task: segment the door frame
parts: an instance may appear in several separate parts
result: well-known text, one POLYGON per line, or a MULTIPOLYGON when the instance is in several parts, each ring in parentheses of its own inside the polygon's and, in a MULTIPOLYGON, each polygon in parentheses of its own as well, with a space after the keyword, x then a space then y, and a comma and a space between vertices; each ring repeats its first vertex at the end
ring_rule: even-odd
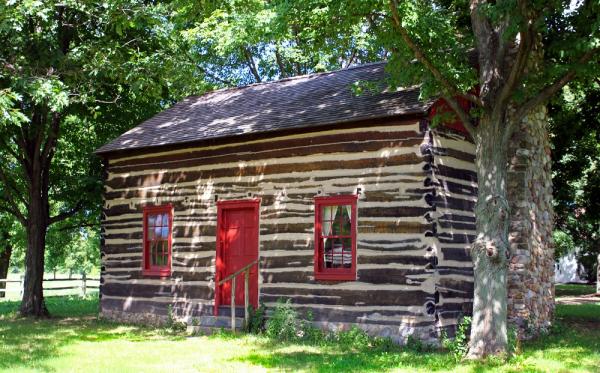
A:
MULTIPOLYGON (((222 233, 224 214, 225 210, 247 209, 249 208, 253 209, 254 216, 256 217, 257 235, 257 260, 259 256, 260 214, 260 198, 254 198, 250 199, 226 200, 217 200, 217 217, 216 240, 215 274, 215 286, 214 315, 218 317, 218 309, 221 302, 220 296, 220 292, 218 284, 221 279, 221 273, 223 264, 223 250, 221 237, 222 233)), ((257 280, 257 292, 260 298, 259 284, 257 280)), ((257 273, 259 264, 257 263, 257 273)))

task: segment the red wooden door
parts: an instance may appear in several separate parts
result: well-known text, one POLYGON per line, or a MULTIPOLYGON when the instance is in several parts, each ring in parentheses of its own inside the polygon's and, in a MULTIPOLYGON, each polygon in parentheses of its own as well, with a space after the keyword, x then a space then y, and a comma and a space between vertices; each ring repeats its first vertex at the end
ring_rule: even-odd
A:
MULTIPOLYGON (((217 278, 217 282, 258 259, 258 201, 252 200, 248 201, 229 201, 218 203, 218 229, 217 278)), ((250 304, 257 308, 258 304, 258 273, 257 264, 251 268, 249 279, 249 296, 250 304)), ((217 296, 217 305, 229 305, 231 301, 231 281, 220 286, 217 296)), ((236 276, 236 306, 244 306, 244 273, 236 276)))

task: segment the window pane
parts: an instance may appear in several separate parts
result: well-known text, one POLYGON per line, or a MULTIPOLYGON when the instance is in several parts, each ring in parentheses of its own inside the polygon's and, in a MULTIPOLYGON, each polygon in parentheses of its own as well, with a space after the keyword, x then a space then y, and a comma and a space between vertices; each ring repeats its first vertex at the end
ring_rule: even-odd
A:
POLYGON ((323 240, 323 258, 325 266, 325 268, 331 268, 332 264, 332 239, 328 239, 326 238, 324 239, 323 240))
POLYGON ((331 235, 331 207, 329 206, 325 206, 322 208, 321 223, 321 235, 323 236, 327 236, 331 235))
POLYGON ((168 262, 167 257, 168 259, 168 240, 167 242, 166 240, 162 242, 162 265, 165 266, 166 266, 168 262))
POLYGON ((351 206, 346 205, 341 207, 341 235, 349 235, 351 231, 351 220, 349 212, 351 207, 351 206))
POLYGON ((169 238, 168 237, 169 227, 167 226, 163 227, 162 228, 161 237, 165 239, 169 238))
POLYGON ((151 242, 150 243, 150 263, 152 266, 156 265, 156 254, 157 246, 156 248, 157 242, 155 241, 151 242))
POLYGON ((350 268, 352 264, 352 239, 350 238, 344 238, 343 240, 342 238, 344 248, 343 251, 343 267, 348 268, 350 268))
POLYGON ((154 226, 156 221, 156 216, 154 215, 148 215, 148 226, 154 226))
POLYGON ((150 241, 154 239, 154 227, 150 226, 148 226, 147 231, 147 239, 150 241))
POLYGON ((169 220, 168 215, 167 213, 163 213, 162 218, 162 225, 164 226, 168 226, 169 224, 169 220))
POLYGON ((340 235, 341 233, 341 228, 340 221, 341 211, 340 206, 332 206, 332 220, 333 218, 332 227, 332 234, 335 235, 340 235))
POLYGON ((339 239, 334 239, 333 241, 332 256, 332 268, 338 268, 342 267, 343 263, 343 244, 341 240, 339 239))

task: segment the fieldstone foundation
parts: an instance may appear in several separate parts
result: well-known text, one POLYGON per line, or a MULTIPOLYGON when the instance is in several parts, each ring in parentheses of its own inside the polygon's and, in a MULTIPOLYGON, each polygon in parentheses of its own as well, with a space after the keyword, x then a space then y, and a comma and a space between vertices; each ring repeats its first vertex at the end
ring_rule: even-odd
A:
POLYGON ((553 221, 550 143, 547 128, 548 118, 545 106, 531 112, 512 137, 510 153, 514 156, 509 160, 508 193, 511 210, 511 224, 509 238, 511 257, 509 264, 508 287, 508 312, 509 322, 516 324, 525 336, 534 335, 550 326, 554 312, 554 250, 552 238, 553 221))
POLYGON ((156 327, 160 327, 166 325, 169 319, 165 316, 159 315, 152 313, 136 313, 123 311, 109 310, 102 310, 100 313, 100 317, 104 319, 118 322, 122 322, 132 324, 147 325, 156 327))

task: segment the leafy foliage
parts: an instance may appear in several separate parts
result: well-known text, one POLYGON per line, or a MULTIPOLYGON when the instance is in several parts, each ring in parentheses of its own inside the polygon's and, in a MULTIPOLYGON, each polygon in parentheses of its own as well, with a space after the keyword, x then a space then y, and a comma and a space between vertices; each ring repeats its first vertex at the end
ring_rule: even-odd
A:
POLYGON ((597 256, 600 252, 600 86, 600 82, 595 80, 584 84, 572 84, 563 91, 562 95, 556 98, 550 106, 552 140, 554 147, 553 169, 554 173, 553 177, 557 231, 554 234, 558 257, 568 251, 578 250, 578 260, 586 270, 581 275, 592 282, 596 276, 597 256))
POLYGON ((452 355, 457 361, 461 361, 466 355, 468 351, 469 347, 469 335, 471 326, 472 318, 470 317, 463 317, 459 323, 457 328, 456 333, 454 338, 449 338, 445 331, 442 334, 442 346, 446 349, 450 351, 452 355))
POLYGON ((266 308, 262 302, 258 308, 249 307, 249 320, 248 325, 245 325, 244 328, 246 332, 254 334, 261 334, 265 330, 266 316, 266 308))
POLYGON ((299 339, 303 334, 300 328, 299 316, 295 309, 292 307, 290 299, 283 300, 279 298, 275 306, 266 323, 265 334, 271 338, 284 341, 291 341, 299 339))
MULTIPOLYGON (((190 48, 170 16, 179 11, 179 2, 151 3, 137 0, 116 0, 107 2, 66 0, 62 1, 9 1, 0 3, 0 37, 4 42, 0 46, 0 198, 0 212, 12 215, 26 228, 19 246, 26 248, 25 256, 31 258, 26 269, 26 283, 39 283, 43 269, 40 258, 44 257, 44 239, 49 247, 47 267, 54 270, 58 265, 84 271, 98 264, 97 241, 102 189, 102 163, 92 152, 99 146, 187 94, 202 92, 212 86, 204 82, 203 75, 194 62, 179 57, 188 53, 190 48)), ((24 293, 24 299, 42 299, 41 293, 31 297, 29 288, 24 293)))

